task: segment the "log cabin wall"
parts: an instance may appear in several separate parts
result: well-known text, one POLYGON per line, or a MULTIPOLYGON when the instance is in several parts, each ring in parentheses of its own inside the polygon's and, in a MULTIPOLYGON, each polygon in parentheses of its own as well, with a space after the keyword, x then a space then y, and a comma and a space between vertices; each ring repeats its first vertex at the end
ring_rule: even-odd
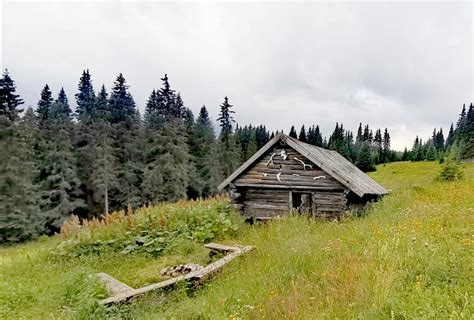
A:
POLYGON ((288 190, 278 189, 245 188, 242 192, 242 196, 243 212, 245 216, 252 217, 271 217, 284 215, 289 213, 290 209, 289 204, 289 194, 288 190))
POLYGON ((254 187, 264 188, 265 187, 287 189, 327 190, 333 191, 335 190, 342 191, 346 188, 334 178, 322 170, 300 154, 288 146, 276 146, 268 151, 263 157, 244 172, 234 181, 235 186, 254 187), (283 149, 286 155, 286 160, 280 155, 283 149), (306 169, 300 161, 304 162, 306 169))
POLYGON ((312 163, 302 155, 286 145, 276 145, 254 164, 234 181, 238 196, 234 198, 234 202, 242 210, 244 215, 251 217, 273 217, 288 214, 292 207, 292 192, 301 192, 311 194, 312 204, 312 214, 331 217, 336 216, 346 209, 346 197, 347 189, 341 183, 312 163))

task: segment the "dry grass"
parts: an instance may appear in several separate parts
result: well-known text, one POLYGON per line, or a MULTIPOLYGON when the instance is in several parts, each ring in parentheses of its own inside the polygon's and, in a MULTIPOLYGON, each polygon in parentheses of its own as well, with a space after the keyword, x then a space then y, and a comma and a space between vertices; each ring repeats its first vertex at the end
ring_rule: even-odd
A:
MULTIPOLYGON (((350 318, 373 319, 471 319, 473 314, 474 241, 472 232, 474 225, 474 164, 465 165, 465 180, 452 182, 434 181, 440 167, 437 163, 395 163, 379 167, 372 176, 394 192, 371 208, 367 215, 338 222, 316 221, 300 217, 294 217, 252 227, 244 227, 239 235, 227 242, 255 245, 257 250, 238 259, 225 268, 217 278, 196 289, 180 287, 176 290, 151 293, 129 304, 103 309, 94 303, 103 293, 84 277, 79 276, 105 271, 130 284, 136 285, 153 280, 158 268, 168 263, 198 261, 206 259, 206 252, 192 246, 156 259, 152 259, 138 255, 131 257, 108 253, 103 255, 80 257, 67 261, 51 261, 47 250, 56 247, 59 238, 1 250, 0 267, 0 314, 7 318, 119 318, 142 319, 170 318, 181 319, 253 319, 257 318, 288 319, 346 319, 350 318), (38 285, 42 286, 40 292, 48 296, 38 299, 38 285), (48 281, 44 281, 44 273, 49 275, 48 281)), ((99 234, 123 224, 121 218, 114 218, 106 228, 97 223, 88 227, 99 234)), ((65 237, 77 237, 81 232, 71 227, 65 237)), ((190 208, 196 204, 180 202, 178 208, 190 208)), ((175 210, 170 205, 167 210, 175 210)))

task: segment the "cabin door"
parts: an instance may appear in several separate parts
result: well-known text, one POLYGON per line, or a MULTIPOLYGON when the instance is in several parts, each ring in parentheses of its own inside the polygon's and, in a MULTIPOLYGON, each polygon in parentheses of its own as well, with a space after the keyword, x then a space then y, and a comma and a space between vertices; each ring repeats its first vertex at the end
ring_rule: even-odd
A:
POLYGON ((312 197, 311 193, 293 192, 292 193, 292 205, 293 209, 295 209, 300 213, 312 214, 312 197))

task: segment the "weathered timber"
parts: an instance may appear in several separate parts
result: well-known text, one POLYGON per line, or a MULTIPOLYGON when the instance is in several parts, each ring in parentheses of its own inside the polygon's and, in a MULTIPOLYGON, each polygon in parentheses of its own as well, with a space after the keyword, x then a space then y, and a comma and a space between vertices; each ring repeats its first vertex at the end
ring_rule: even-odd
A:
POLYGON ((288 205, 286 204, 283 205, 271 204, 259 202, 246 201, 244 202, 244 206, 245 208, 264 209, 283 210, 288 210, 288 205))
MULTIPOLYGON (((194 271, 187 274, 149 285, 141 288, 135 289, 128 287, 129 289, 119 292, 113 296, 99 301, 99 304, 103 305, 107 305, 126 301, 132 298, 146 293, 155 290, 164 288, 185 280, 202 280, 206 279, 220 269, 225 265, 240 255, 241 255, 252 250, 253 246, 233 246, 233 247, 212 243, 207 245, 211 248, 209 249, 230 252, 229 254, 200 270, 194 271)), ((110 280, 110 278, 118 282, 120 282, 107 274, 106 278, 110 280)), ((99 279, 105 279, 100 277, 99 279)))
POLYGON ((215 243, 209 243, 204 245, 205 248, 212 250, 224 252, 233 251, 237 250, 238 247, 236 246, 231 246, 215 243))
POLYGON ((98 273, 97 276, 101 282, 105 284, 107 290, 113 293, 113 294, 117 294, 125 291, 132 290, 134 289, 132 288, 109 275, 105 273, 98 273))
POLYGON ((238 193, 240 197, 233 197, 233 202, 238 204, 245 216, 252 217, 266 217, 270 218, 287 214, 294 208, 308 214, 332 217, 336 217, 348 208, 353 203, 365 203, 386 193, 386 190, 336 152, 312 146, 282 134, 278 134, 279 139, 273 139, 240 167, 220 185, 219 190, 229 185, 231 190, 238 193))
POLYGON ((239 187, 257 187, 273 189, 295 189, 318 190, 344 190, 344 186, 332 186, 310 185, 295 184, 287 185, 282 185, 267 183, 260 183, 253 180, 243 180, 235 183, 239 187))

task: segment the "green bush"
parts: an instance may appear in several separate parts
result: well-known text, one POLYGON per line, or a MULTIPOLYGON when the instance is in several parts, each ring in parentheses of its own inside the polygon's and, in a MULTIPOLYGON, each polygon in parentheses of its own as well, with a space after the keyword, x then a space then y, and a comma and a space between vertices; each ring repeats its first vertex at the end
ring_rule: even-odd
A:
POLYGON ((66 241, 61 242, 56 250, 60 255, 73 256, 100 254, 107 252, 118 252, 122 254, 129 254, 134 253, 150 255, 155 257, 174 249, 189 241, 196 243, 205 243, 213 240, 235 235, 242 223, 242 218, 233 211, 229 201, 220 198, 216 199, 181 202, 139 209, 135 214, 113 213, 100 220, 90 221, 80 225, 77 218, 65 224, 62 234, 66 241))
POLYGON ((461 180, 464 176, 462 167, 463 166, 458 163, 450 159, 448 159, 442 167, 442 168, 437 178, 437 180, 444 181, 452 181, 461 180))

